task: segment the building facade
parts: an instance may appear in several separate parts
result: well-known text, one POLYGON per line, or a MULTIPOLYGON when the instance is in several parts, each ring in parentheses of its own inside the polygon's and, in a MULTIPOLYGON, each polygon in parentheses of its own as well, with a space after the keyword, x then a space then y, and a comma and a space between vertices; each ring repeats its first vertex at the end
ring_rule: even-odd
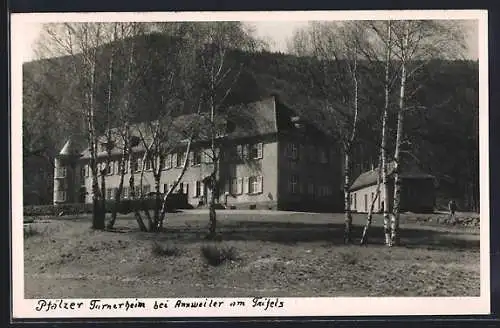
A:
MULTIPOLYGON (((425 213, 434 211, 435 203, 435 180, 434 176, 423 172, 416 166, 410 166, 406 163, 402 167, 400 176, 401 178, 401 200, 400 211, 404 212, 409 211, 419 213, 425 213)), ((355 180, 350 189, 351 196, 350 207, 351 211, 356 212, 367 213, 376 195, 377 190, 378 168, 363 173, 355 180)), ((388 181, 389 199, 385 199, 383 192, 383 184, 380 185, 380 195, 376 199, 374 205, 374 212, 379 213, 383 212, 384 207, 387 203, 388 211, 392 211, 393 207, 394 183, 394 163, 388 164, 388 181)))
MULTIPOLYGON (((231 128, 218 142, 220 154, 219 169, 219 190, 218 203, 228 208, 259 208, 314 211, 333 211, 342 210, 341 175, 341 167, 342 159, 337 147, 333 146, 315 127, 273 96, 256 102, 240 105, 236 112, 240 114, 233 120, 228 118, 231 128)), ((78 151, 71 149, 73 143, 69 140, 55 161, 54 196, 54 204, 81 202, 89 204, 92 200, 92 173, 90 169, 90 155, 88 150, 78 151)), ((194 142, 187 161, 187 168, 175 191, 186 194, 189 204, 194 207, 206 205, 212 191, 204 184, 204 180, 212 171, 213 165, 206 141, 194 142)), ((105 174, 106 198, 111 200, 120 181, 119 166, 121 152, 118 144, 114 147, 109 157, 106 144, 100 144, 98 151, 98 172, 105 161, 110 161, 110 170, 99 174, 105 174)), ((161 182, 161 192, 166 192, 173 184, 181 172, 185 154, 185 146, 179 145, 178 149, 166 155, 164 163, 158 163, 162 166, 161 182)), ((134 155, 133 163, 127 163, 122 198, 127 199, 129 195, 128 183, 130 176, 128 168, 133 167, 136 188, 139 183, 144 150, 139 144, 132 148, 134 155)), ((145 169, 141 193, 146 194, 154 191, 155 184, 152 171, 149 163, 145 163, 145 169)))

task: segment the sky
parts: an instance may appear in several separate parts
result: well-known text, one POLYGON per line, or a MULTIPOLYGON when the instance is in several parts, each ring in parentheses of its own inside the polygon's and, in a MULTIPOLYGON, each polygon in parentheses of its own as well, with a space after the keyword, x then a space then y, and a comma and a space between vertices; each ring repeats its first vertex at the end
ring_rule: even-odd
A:
MULTIPOLYGON (((254 26, 256 35, 267 40, 270 45, 271 51, 277 51, 286 52, 287 45, 287 41, 296 29, 307 25, 308 21, 290 21, 277 20, 273 21, 248 21, 248 23, 254 26)), ((27 23, 23 25, 22 37, 23 47, 23 62, 34 60, 34 54, 33 47, 40 34, 42 23, 27 23)), ((467 41, 468 45, 468 52, 467 57, 471 59, 478 59, 478 29, 476 21, 472 20, 464 23, 465 29, 468 33, 467 41)))

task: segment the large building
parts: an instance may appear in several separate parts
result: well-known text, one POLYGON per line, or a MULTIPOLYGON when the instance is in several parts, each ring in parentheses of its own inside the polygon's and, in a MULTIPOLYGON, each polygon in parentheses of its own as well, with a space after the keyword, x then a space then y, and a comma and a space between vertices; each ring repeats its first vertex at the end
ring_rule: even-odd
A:
MULTIPOLYGON (((342 157, 337 147, 320 133, 316 127, 280 101, 274 95, 255 102, 239 105, 238 114, 234 120, 229 115, 226 121, 227 130, 218 140, 218 146, 222 155, 219 167, 220 195, 218 199, 220 204, 230 208, 264 208, 288 210, 321 211, 341 211, 343 206, 341 187, 342 157)), ((91 173, 89 168, 90 154, 88 148, 82 151, 75 148, 69 139, 55 160, 54 195, 54 204, 69 203, 91 203, 91 173)), ((199 140, 193 144, 188 159, 188 166, 176 191, 186 194, 189 204, 195 207, 207 204, 210 191, 203 183, 204 179, 211 174, 212 162, 210 156, 206 156, 207 140, 199 140)), ((185 154, 185 145, 179 143, 178 149, 166 155, 166 160, 162 164, 161 189, 166 192, 180 174, 185 154)), ((119 182, 118 162, 121 157, 119 141, 111 147, 110 170, 106 173, 106 198, 111 199, 119 182)), ((138 183, 144 149, 139 142, 132 149, 135 158, 131 164, 138 183)), ((146 165, 142 189, 143 194, 154 191, 154 180, 149 165, 146 165)), ((108 144, 101 142, 98 151, 98 167, 108 159, 108 144)), ((126 199, 129 195, 128 182, 130 176, 127 171, 122 197, 126 199)), ((187 115, 176 117, 176 121, 186 120, 187 115)), ((141 124, 135 126, 137 132, 141 124)))
MULTIPOLYGON (((424 172, 416 165, 408 161, 403 161, 401 168, 401 201, 400 210, 420 213, 433 211, 435 204, 435 180, 434 176, 424 172)), ((378 167, 359 175, 355 180, 350 189, 351 195, 350 207, 352 211, 357 212, 367 213, 376 194, 379 172, 378 167)), ((387 202, 388 210, 392 212, 393 204, 394 182, 394 162, 390 162, 387 171, 388 177, 389 200, 385 200, 382 192, 375 202, 374 207, 374 212, 382 212, 384 208, 384 203, 387 202)), ((382 191, 382 183, 379 189, 382 191)))

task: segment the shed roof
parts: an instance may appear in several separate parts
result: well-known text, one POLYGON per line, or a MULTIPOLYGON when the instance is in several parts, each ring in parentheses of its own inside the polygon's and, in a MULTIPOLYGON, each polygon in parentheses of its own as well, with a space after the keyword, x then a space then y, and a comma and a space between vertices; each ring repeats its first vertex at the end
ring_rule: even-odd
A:
MULTIPOLYGON (((369 186, 376 185, 379 173, 379 167, 363 173, 359 175, 349 189, 353 191, 369 186)), ((416 165, 403 165, 401 169, 401 173, 400 175, 402 179, 434 179, 434 176, 424 172, 416 165)), ((387 166, 387 173, 389 177, 393 176, 395 167, 395 162, 390 162, 387 166)))

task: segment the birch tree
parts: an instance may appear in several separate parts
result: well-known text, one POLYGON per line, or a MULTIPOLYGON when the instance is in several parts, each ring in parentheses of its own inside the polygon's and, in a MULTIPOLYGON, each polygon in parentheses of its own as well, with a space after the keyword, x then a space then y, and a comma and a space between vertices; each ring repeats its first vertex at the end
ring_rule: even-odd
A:
POLYGON ((242 65, 234 64, 229 60, 231 49, 241 49, 251 51, 255 49, 255 40, 249 31, 244 28, 241 22, 209 22, 199 23, 191 30, 194 44, 201 47, 197 66, 199 83, 198 98, 203 109, 200 113, 200 121, 205 128, 205 136, 208 140, 208 149, 204 152, 210 161, 211 173, 203 179, 210 192, 208 203, 209 207, 209 231, 208 238, 214 238, 216 233, 216 206, 220 193, 220 163, 223 159, 223 153, 220 149, 220 141, 226 135, 225 124, 225 118, 227 114, 227 105, 226 101, 238 79, 242 69, 242 65))
POLYGON ((61 24, 50 24, 44 25, 44 31, 51 43, 53 52, 52 55, 65 55, 70 57, 71 63, 69 70, 81 83, 80 90, 82 97, 82 108, 87 120, 87 135, 90 157, 90 167, 92 179, 92 191, 93 213, 92 227, 95 229, 105 229, 105 214, 104 203, 105 197, 99 187, 97 158, 98 148, 98 138, 96 126, 96 99, 98 84, 98 80, 99 60, 103 50, 102 46, 110 41, 109 24, 101 23, 63 23, 61 24))
POLYGON ((360 242, 362 245, 367 243, 368 239, 368 232, 372 222, 374 200, 383 196, 383 200, 384 233, 386 246, 390 243, 390 227, 389 204, 390 196, 388 178, 388 163, 387 159, 388 141, 388 121, 391 102, 390 94, 394 87, 397 75, 395 74, 393 66, 392 53, 393 44, 392 39, 392 28, 391 21, 381 22, 372 22, 368 21, 364 23, 366 30, 377 33, 376 38, 362 48, 363 57, 367 59, 375 72, 379 71, 378 67, 382 62, 384 75, 383 79, 384 97, 384 106, 382 116, 382 125, 380 143, 380 153, 377 177, 377 183, 376 194, 371 204, 367 219, 360 242))
POLYGON ((416 91, 407 89, 408 82, 420 70, 432 60, 438 58, 461 58, 465 49, 465 43, 464 34, 458 22, 454 21, 414 20, 396 21, 389 24, 391 41, 393 46, 394 59, 398 63, 399 79, 399 97, 397 115, 396 143, 393 157, 394 167, 394 185, 393 206, 391 218, 391 234, 388 246, 399 245, 399 229, 401 198, 401 156, 404 137, 404 118, 405 112, 416 108, 424 110, 428 109, 420 106, 407 106, 407 99, 416 91))
POLYGON ((349 243, 353 240, 351 235, 352 225, 351 203, 350 191, 351 181, 352 151, 356 141, 359 119, 360 91, 360 77, 359 60, 361 53, 361 48, 366 44, 366 37, 365 32, 359 23, 351 22, 346 23, 314 22, 304 29, 296 31, 290 43, 291 51, 298 55, 308 55, 319 60, 318 67, 314 67, 309 73, 309 78, 313 80, 314 89, 319 90, 323 109, 317 120, 323 131, 329 136, 336 140, 340 140, 343 153, 343 183, 345 219, 344 238, 345 243, 349 243))

